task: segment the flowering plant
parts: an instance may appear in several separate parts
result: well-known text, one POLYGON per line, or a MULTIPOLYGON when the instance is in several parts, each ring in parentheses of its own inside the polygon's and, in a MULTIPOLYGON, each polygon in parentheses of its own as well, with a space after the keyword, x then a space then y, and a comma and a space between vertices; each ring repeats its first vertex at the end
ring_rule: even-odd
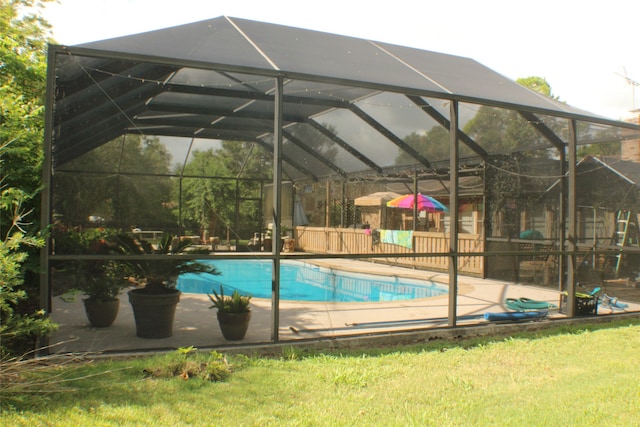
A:
MULTIPOLYGON (((129 285, 128 278, 130 271, 126 263, 102 258, 101 259, 91 260, 84 259, 75 261, 76 285, 89 299, 99 301, 110 301, 116 299, 120 291, 129 285)), ((106 256, 112 254, 117 254, 117 246, 109 239, 110 231, 103 229, 97 229, 77 234, 77 248, 76 253, 84 255, 95 255, 106 256)))

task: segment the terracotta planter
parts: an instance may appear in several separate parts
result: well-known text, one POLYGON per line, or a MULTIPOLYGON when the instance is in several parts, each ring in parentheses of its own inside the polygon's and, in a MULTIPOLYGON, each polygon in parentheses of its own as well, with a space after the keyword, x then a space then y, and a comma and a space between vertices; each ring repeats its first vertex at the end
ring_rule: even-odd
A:
POLYGON ((241 313, 222 313, 218 312, 217 316, 220 328, 225 340, 236 341, 242 340, 245 336, 251 319, 251 312, 241 313))
POLYGON ((287 253, 291 253, 295 252, 295 239, 289 238, 282 240, 284 241, 283 248, 283 252, 287 253))
POLYGON ((110 301, 101 301, 90 299, 85 299, 83 300, 87 317, 92 326, 97 327, 107 327, 112 325, 117 316, 119 308, 119 299, 115 299, 110 301))
POLYGON ((138 337, 145 338, 164 338, 172 336, 172 331, 176 307, 180 297, 181 291, 174 289, 169 289, 167 293, 157 294, 152 294, 146 293, 144 289, 135 289, 128 292, 130 302, 132 306, 136 325, 136 332, 138 337))

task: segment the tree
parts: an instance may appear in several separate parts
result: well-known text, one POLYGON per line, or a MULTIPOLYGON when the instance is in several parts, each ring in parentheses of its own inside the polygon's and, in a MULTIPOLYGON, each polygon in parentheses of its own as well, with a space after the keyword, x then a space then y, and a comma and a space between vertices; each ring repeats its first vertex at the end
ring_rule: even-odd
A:
POLYGON ((518 112, 501 108, 482 106, 473 118, 464 126, 464 132, 473 139, 490 154, 506 154, 516 152, 524 152, 527 156, 532 158, 549 157, 550 143, 539 134, 536 129, 527 122, 518 112))
MULTIPOLYGON (((181 201, 183 225, 202 234, 206 232, 211 236, 226 235, 226 227, 232 227, 232 237, 248 236, 256 230, 261 229, 260 218, 260 182, 270 182, 272 174, 272 154, 252 142, 222 141, 222 148, 194 152, 190 160, 184 167, 182 183, 174 185, 174 200, 181 201), (235 202, 236 198, 240 199, 240 205, 237 213, 235 202)), ((175 174, 180 174, 180 170, 176 170, 175 174)))
MULTIPOLYGON (((430 161, 444 160, 449 158, 449 130, 441 126, 437 125, 425 134, 420 134, 413 132, 404 138, 405 142, 430 161)), ((396 159, 396 165, 402 165, 413 164, 417 160, 402 150, 396 159)))
MULTIPOLYGON (((506 154, 521 151, 528 157, 535 158, 542 158, 549 157, 550 143, 540 135, 532 125, 516 111, 482 105, 478 110, 477 114, 465 125, 464 131, 478 143, 490 154, 506 154)), ((544 79, 539 77, 518 78, 517 82, 526 87, 553 99, 558 99, 552 93, 550 84, 544 79)), ((555 125, 550 123, 546 125, 553 128, 555 125)))
POLYGON ((105 223, 124 229, 134 226, 145 227, 159 227, 176 226, 176 221, 171 212, 171 181, 168 176, 172 158, 164 145, 156 137, 143 137, 139 135, 126 135, 103 145, 65 164, 63 170, 58 172, 54 178, 54 209, 60 220, 68 225, 78 225, 86 223, 90 216, 103 219, 105 223))
POLYGON ((578 155, 580 158, 585 157, 589 155, 594 156, 619 156, 621 151, 621 145, 620 141, 611 141, 607 142, 583 146, 578 149, 578 155))
MULTIPOLYGON (((261 202, 260 182, 267 183, 272 183, 273 159, 272 153, 253 143, 245 142, 223 141, 219 154, 232 175, 238 178, 237 185, 237 192, 240 202, 238 216, 238 223, 233 233, 238 236, 252 236, 252 233, 262 228, 261 219, 262 219, 261 202)), ((235 218, 229 218, 227 224, 235 224, 235 218)))
MULTIPOLYGON (((535 199, 548 183, 543 178, 548 175, 559 175, 560 171, 553 171, 551 160, 556 154, 550 143, 518 111, 481 105, 474 117, 465 125, 464 131, 489 153, 486 176, 487 203, 490 208, 487 235, 502 236, 517 234, 521 211, 530 207, 535 199)), ((552 94, 551 87, 545 79, 538 77, 528 77, 517 80, 520 84, 551 98, 558 99, 552 94)), ((558 133, 556 121, 545 124, 558 133)))
POLYGON ((594 139, 606 142, 600 142, 579 147, 578 152, 578 157, 585 157, 589 155, 594 156, 619 156, 621 153, 621 143, 620 138, 616 129, 611 128, 598 131, 594 136, 594 139))
POLYGON ((37 249, 43 242, 35 220, 39 211, 39 201, 36 196, 41 186, 41 176, 43 121, 43 102, 46 77, 46 46, 49 39, 49 25, 38 16, 38 9, 27 10, 48 1, 37 2, 29 0, 0 0, 0 121, 0 281, 2 288, 0 295, 0 335, 2 357, 6 354, 18 355, 34 347, 34 337, 46 334, 55 327, 36 307, 37 271, 37 249))
POLYGON ((218 153, 222 162, 226 165, 226 169, 231 176, 246 178, 260 178, 271 179, 273 164, 273 157, 271 153, 256 144, 248 142, 228 141, 222 141, 222 146, 218 153))
MULTIPOLYGON (((0 145, 4 146, 0 163, 0 184, 5 188, 21 188, 26 194, 35 195, 41 186, 42 141, 43 129, 43 104, 46 81, 46 49, 50 34, 50 27, 38 14, 37 8, 31 13, 19 15, 27 10, 42 3, 31 0, 0 0, 0 32, 2 36, 0 40, 0 145)), ((24 201, 26 211, 33 211, 32 219, 36 219, 39 211, 39 198, 24 201)), ((11 218, 3 215, 0 219, 0 237, 6 237, 8 230, 6 226, 11 223, 11 218)))
MULTIPOLYGON (((28 236, 23 226, 28 226, 25 221, 29 214, 23 210, 23 205, 30 197, 18 188, 4 188, 0 194, 0 211, 6 216, 12 216, 11 224, 7 230, 7 235, 0 242, 0 282, 2 286, 0 293, 0 347, 0 358, 24 355, 33 349, 36 337, 46 335, 56 329, 56 325, 47 318, 42 310, 35 310, 31 308, 30 295, 24 287, 24 265, 28 258, 28 253, 24 248, 28 246, 39 248, 44 244, 41 236, 28 236)), ((1 156, 6 146, 0 146, 1 156)))
POLYGON ((234 182, 228 179, 217 179, 221 177, 232 177, 226 164, 216 150, 211 149, 204 151, 195 151, 190 161, 184 166, 184 178, 181 186, 182 192, 178 197, 182 197, 179 202, 182 207, 182 219, 186 224, 197 227, 200 235, 207 233, 211 235, 216 235, 221 232, 223 228, 230 224, 233 217, 235 195, 234 182))
MULTIPOLYGON (((334 162, 338 154, 338 149, 335 143, 332 142, 311 126, 298 125, 287 129, 293 137, 303 142, 306 146, 310 148, 316 153, 329 161, 334 162)), ((337 134, 335 127, 325 123, 321 125, 331 133, 337 134)), ((283 143, 283 148, 286 153, 287 151, 287 147, 295 145, 292 141, 285 140, 283 143)))
POLYGON ((554 99, 558 99, 556 96, 552 95, 552 90, 550 84, 543 78, 535 76, 532 76, 524 78, 519 78, 515 81, 520 84, 524 86, 541 94, 554 99))
MULTIPOLYGON (((474 118, 467 123, 464 130, 489 153, 509 153, 513 151, 529 150, 539 147, 541 151, 528 154, 533 157, 547 156, 546 149, 548 145, 528 122, 515 111, 485 106, 481 106, 474 118)), ((425 134, 412 133, 404 138, 405 142, 432 162, 436 161, 449 160, 449 130, 441 126, 435 126, 425 134)), ((522 85, 551 98, 555 98, 551 92, 551 87, 545 79, 533 76, 516 80, 522 85)), ((405 165, 415 163, 415 159, 405 152, 401 152, 396 159, 396 165, 405 165)), ((460 147, 460 157, 473 155, 472 151, 462 143, 460 147)))

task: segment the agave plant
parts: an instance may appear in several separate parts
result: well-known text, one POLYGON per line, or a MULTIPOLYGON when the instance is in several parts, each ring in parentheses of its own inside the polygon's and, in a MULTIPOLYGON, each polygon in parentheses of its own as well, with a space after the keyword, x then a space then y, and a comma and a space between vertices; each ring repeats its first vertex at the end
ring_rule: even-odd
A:
MULTIPOLYGON (((184 250, 192 245, 192 241, 175 239, 169 234, 163 235, 159 243, 155 246, 148 241, 126 234, 119 234, 115 239, 121 253, 135 255, 149 255, 151 259, 135 259, 125 261, 132 269, 138 277, 145 279, 146 283, 145 288, 146 292, 156 294, 165 292, 175 286, 175 281, 179 275, 189 273, 206 273, 219 276, 220 272, 214 266, 203 263, 199 261, 182 257, 184 250), (174 255, 168 259, 152 259, 151 255, 174 255)), ((196 250, 189 253, 198 253, 196 250)))
POLYGON ((219 313, 246 313, 251 311, 249 304, 250 302, 251 296, 241 295, 238 290, 234 290, 231 296, 225 296, 224 291, 222 286, 220 286, 220 295, 214 289, 212 291, 214 295, 207 294, 213 305, 208 308, 217 308, 219 313))

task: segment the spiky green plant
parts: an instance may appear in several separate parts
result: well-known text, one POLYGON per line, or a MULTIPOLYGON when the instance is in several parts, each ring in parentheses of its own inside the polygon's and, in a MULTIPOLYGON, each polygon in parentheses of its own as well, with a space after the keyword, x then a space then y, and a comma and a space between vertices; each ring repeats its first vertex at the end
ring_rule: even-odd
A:
MULTIPOLYGON (((175 239, 169 234, 165 234, 155 247, 148 241, 126 234, 116 236, 115 241, 123 254, 140 255, 148 255, 150 259, 134 259, 125 261, 139 277, 146 280, 145 290, 149 293, 162 293, 175 286, 175 280, 179 275, 189 273, 205 273, 215 275, 221 274, 216 267, 196 260, 185 258, 181 256, 185 249, 192 245, 192 241, 175 239), (173 255, 172 257, 154 260, 153 255, 173 255)), ((190 253, 197 253, 196 250, 190 253)))
POLYGON ((224 291, 222 286, 220 286, 220 295, 214 290, 212 290, 214 296, 207 294, 213 305, 208 308, 216 308, 219 313, 245 313, 250 311, 250 302, 251 296, 246 295, 241 295, 238 290, 234 290, 231 296, 225 296, 224 291))

